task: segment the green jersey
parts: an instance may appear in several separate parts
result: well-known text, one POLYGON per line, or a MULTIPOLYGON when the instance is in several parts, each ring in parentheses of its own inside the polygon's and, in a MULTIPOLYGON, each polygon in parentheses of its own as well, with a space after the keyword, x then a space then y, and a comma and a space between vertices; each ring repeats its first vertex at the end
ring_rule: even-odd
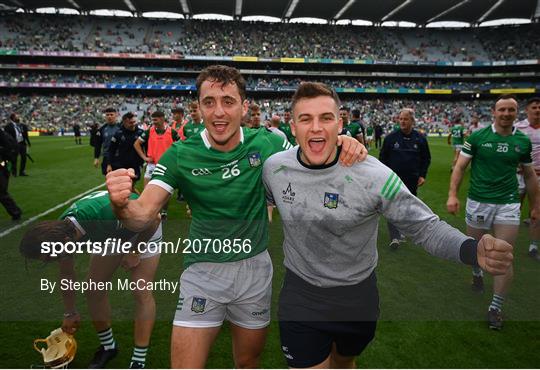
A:
POLYGON ((455 124, 457 125, 452 126, 450 130, 452 142, 452 145, 463 145, 464 141, 464 129, 463 125, 459 124, 455 124))
POLYGON ((360 124, 357 122, 350 122, 345 128, 351 135, 354 139, 355 138, 360 134, 362 134, 362 132, 360 124))
MULTIPOLYGON (((147 129, 147 131, 146 129, 140 137, 141 142, 147 142, 149 138, 151 128, 147 129)), ((180 137, 177 131, 171 127, 171 134, 173 141, 179 141, 180 137)), ((166 127, 162 130, 158 130, 156 127, 156 133, 159 135, 163 135, 166 131, 166 127)))
POLYGON ((202 121, 199 123, 195 123, 195 122, 191 120, 184 126, 183 131, 183 133, 186 139, 187 139, 198 134, 203 131, 205 127, 202 121))
POLYGON ((284 132, 287 137, 288 141, 294 146, 296 145, 296 141, 294 136, 292 133, 289 123, 281 122, 278 128, 283 132, 284 132))
POLYGON ((468 197, 473 200, 484 203, 502 204, 519 203, 518 185, 516 175, 516 170, 519 164, 526 165, 532 165, 531 151, 532 147, 530 139, 514 127, 511 135, 502 136, 497 133, 492 125, 475 132, 464 143, 461 154, 472 159, 471 179, 468 197))
POLYGON ((370 125, 369 124, 366 130, 367 134, 367 136, 372 136, 373 134, 373 127, 370 125))
MULTIPOLYGON (((113 237, 117 238, 128 239, 137 234, 122 227, 111 207, 108 191, 96 191, 78 200, 62 213, 60 219, 70 219, 75 226, 88 238, 96 240, 102 240, 113 237)), ((129 199, 137 199, 139 195, 132 193, 129 199)))
POLYGON ((188 140, 176 143, 164 153, 157 165, 150 183, 161 187, 171 193, 177 188, 181 190, 192 211, 192 219, 188 240, 184 240, 184 267, 197 262, 228 262, 241 260, 259 254, 267 248, 268 238, 268 219, 264 188, 262 184, 262 166, 265 160, 273 154, 292 147, 287 141, 267 130, 252 130, 248 128, 241 128, 241 143, 230 152, 221 152, 211 147, 206 130, 188 140))

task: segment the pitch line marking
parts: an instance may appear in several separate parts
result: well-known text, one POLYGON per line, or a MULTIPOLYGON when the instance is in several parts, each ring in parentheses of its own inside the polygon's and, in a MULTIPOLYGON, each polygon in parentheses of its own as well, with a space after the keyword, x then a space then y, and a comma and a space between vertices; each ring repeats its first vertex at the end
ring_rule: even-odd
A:
POLYGON ((0 233, 0 238, 6 236, 14 231, 26 226, 38 219, 49 214, 81 197, 90 193, 106 185, 104 183, 97 186, 75 196, 66 201, 51 208, 35 216, 0 233))

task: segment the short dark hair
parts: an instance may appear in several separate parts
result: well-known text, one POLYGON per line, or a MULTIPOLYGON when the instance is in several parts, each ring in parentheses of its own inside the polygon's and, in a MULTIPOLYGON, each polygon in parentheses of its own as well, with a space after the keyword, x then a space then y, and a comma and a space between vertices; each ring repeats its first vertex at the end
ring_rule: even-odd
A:
POLYGON ((196 80, 197 96, 200 99, 200 91, 202 83, 207 80, 220 83, 224 86, 230 84, 235 84, 237 87, 242 101, 246 99, 246 82, 244 78, 236 68, 228 66, 222 65, 212 65, 201 71, 196 80))
POLYGON ((19 245, 19 251, 24 257, 32 259, 38 259, 42 256, 41 249, 41 244, 44 242, 64 242, 75 239, 76 231, 75 227, 70 220, 51 220, 47 221, 43 221, 38 223, 25 233, 19 245))
POLYGON ((501 100, 513 99, 517 102, 518 100, 516 96, 517 95, 511 94, 504 94, 499 96, 498 96, 493 105, 493 108, 495 108, 496 103, 501 100))
POLYGON ((112 107, 109 107, 105 109, 104 112, 105 113, 116 113, 117 111, 116 109, 112 107))
POLYGON ((152 119, 153 118, 164 118, 165 116, 164 112, 160 111, 156 111, 151 114, 152 119))
POLYGON ((361 114, 359 109, 356 109, 356 108, 351 111, 351 115, 353 119, 356 118, 358 118, 359 119, 361 114))
POLYGON ((526 107, 530 105, 531 104, 536 103, 540 103, 540 96, 536 96, 529 98, 526 102, 526 107))
POLYGON ((173 114, 180 114, 185 115, 185 112, 183 108, 182 107, 178 107, 171 110, 172 115, 173 114))
POLYGON ((136 117, 134 113, 132 112, 128 112, 122 116, 122 121, 136 117))
POLYGON ((302 99, 311 98, 315 98, 321 96, 327 96, 332 98, 335 102, 338 107, 341 105, 340 100, 336 92, 332 88, 327 85, 323 83, 315 82, 302 82, 297 89, 293 96, 291 106, 293 110, 298 101, 302 99))
POLYGON ((340 112, 342 110, 349 112, 350 112, 350 108, 347 106, 343 105, 339 107, 340 112))

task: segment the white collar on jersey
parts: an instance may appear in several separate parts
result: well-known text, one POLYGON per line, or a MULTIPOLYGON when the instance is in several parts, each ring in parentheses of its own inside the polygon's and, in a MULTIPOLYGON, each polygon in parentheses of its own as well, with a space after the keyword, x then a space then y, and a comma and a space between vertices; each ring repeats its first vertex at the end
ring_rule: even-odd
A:
MULTIPOLYGON (((516 132, 517 128, 515 124, 514 125, 512 129, 512 134, 513 136, 516 132)), ((493 133, 496 133, 496 130, 494 126, 494 122, 491 126, 493 133)))
MULTIPOLYGON (((211 148, 211 144, 208 138, 208 135, 206 127, 200 134, 203 141, 207 149, 209 149, 211 148)), ((242 127, 240 127, 240 142, 243 143, 244 141, 244 135, 242 127)))

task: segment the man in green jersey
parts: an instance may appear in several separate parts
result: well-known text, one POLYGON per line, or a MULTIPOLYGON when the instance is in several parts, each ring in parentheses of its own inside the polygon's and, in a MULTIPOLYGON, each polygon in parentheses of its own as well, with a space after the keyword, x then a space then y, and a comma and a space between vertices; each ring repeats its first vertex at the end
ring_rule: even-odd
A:
MULTIPOLYGON (((128 228, 138 231, 153 219, 175 188, 181 188, 192 211, 192 221, 184 252, 185 269, 180 279, 181 289, 171 339, 171 367, 176 368, 204 368, 211 347, 225 318, 230 322, 235 368, 258 368, 270 318, 272 266, 267 250, 268 236, 268 219, 262 177, 262 164, 272 154, 290 148, 290 144, 270 131, 241 128, 240 123, 248 108, 244 79, 236 69, 226 66, 210 66, 201 72, 196 82, 199 101, 205 129, 190 140, 175 143, 162 157, 149 184, 137 200, 128 200, 133 172, 125 169, 111 172, 107 179, 107 185, 115 212, 128 228)), ((364 148, 354 139, 340 138, 338 144, 344 143, 341 160, 351 164, 364 148)))
MULTIPOLYGON (((100 340, 100 344, 88 368, 104 368, 107 362, 116 356, 118 351, 111 324, 111 309, 106 289, 100 289, 98 284, 110 282, 115 271, 121 263, 131 274, 131 281, 136 283, 136 289, 132 290, 135 301, 134 338, 134 349, 129 368, 144 368, 146 356, 154 323, 156 310, 152 290, 140 288, 153 281, 159 261, 159 243, 161 239, 162 230, 158 217, 144 230, 137 234, 122 227, 112 211, 107 191, 96 191, 78 200, 62 213, 59 220, 38 222, 24 235, 19 247, 23 256, 48 262, 57 261, 59 269, 59 281, 63 286, 72 287, 78 283, 76 276, 74 258, 76 253, 89 252, 91 256, 86 282, 95 284, 96 288, 91 288, 86 292, 87 302, 93 325, 100 340), (129 252, 117 250, 121 243, 129 252)), ((76 308, 76 290, 68 288, 61 289, 64 308, 62 330, 74 335, 79 325, 80 317, 76 308)), ((130 199, 135 199, 139 196, 131 192, 130 199)))
POLYGON ((201 116, 201 112, 199 108, 199 103, 195 101, 189 104, 190 120, 183 127, 183 134, 185 137, 187 139, 200 133, 205 128, 201 116))
MULTIPOLYGON (((494 121, 492 125, 475 132, 467 139, 457 161, 451 178, 447 208, 450 213, 457 214, 459 207, 458 190, 466 168, 472 161, 471 179, 466 208, 467 234, 478 240, 492 228, 496 237, 514 245, 518 234, 520 219, 520 204, 516 174, 517 165, 522 165, 527 190, 531 206, 531 218, 534 222, 540 213, 537 179, 532 163, 531 154, 532 145, 528 137, 513 126, 517 115, 518 103, 512 96, 504 95, 497 100, 493 109, 494 121)), ((512 268, 506 275, 494 277, 493 299, 488 310, 488 320, 490 328, 498 330, 502 329, 502 318, 501 311, 504 298, 509 288, 513 274, 512 268)), ((473 290, 483 291, 482 270, 476 266, 473 270, 473 290)))
POLYGON ((279 124, 279 129, 286 134, 287 138, 288 141, 294 146, 296 145, 296 141, 294 136, 292 133, 290 125, 291 123, 291 113, 290 109, 286 108, 284 112, 283 117, 283 122, 279 124))
POLYGON ((452 144, 454 151, 454 156, 452 164, 451 171, 453 171, 460 153, 462 149, 464 141, 464 127, 462 124, 460 119, 458 118, 451 128, 450 133, 447 139, 448 145, 452 144))

